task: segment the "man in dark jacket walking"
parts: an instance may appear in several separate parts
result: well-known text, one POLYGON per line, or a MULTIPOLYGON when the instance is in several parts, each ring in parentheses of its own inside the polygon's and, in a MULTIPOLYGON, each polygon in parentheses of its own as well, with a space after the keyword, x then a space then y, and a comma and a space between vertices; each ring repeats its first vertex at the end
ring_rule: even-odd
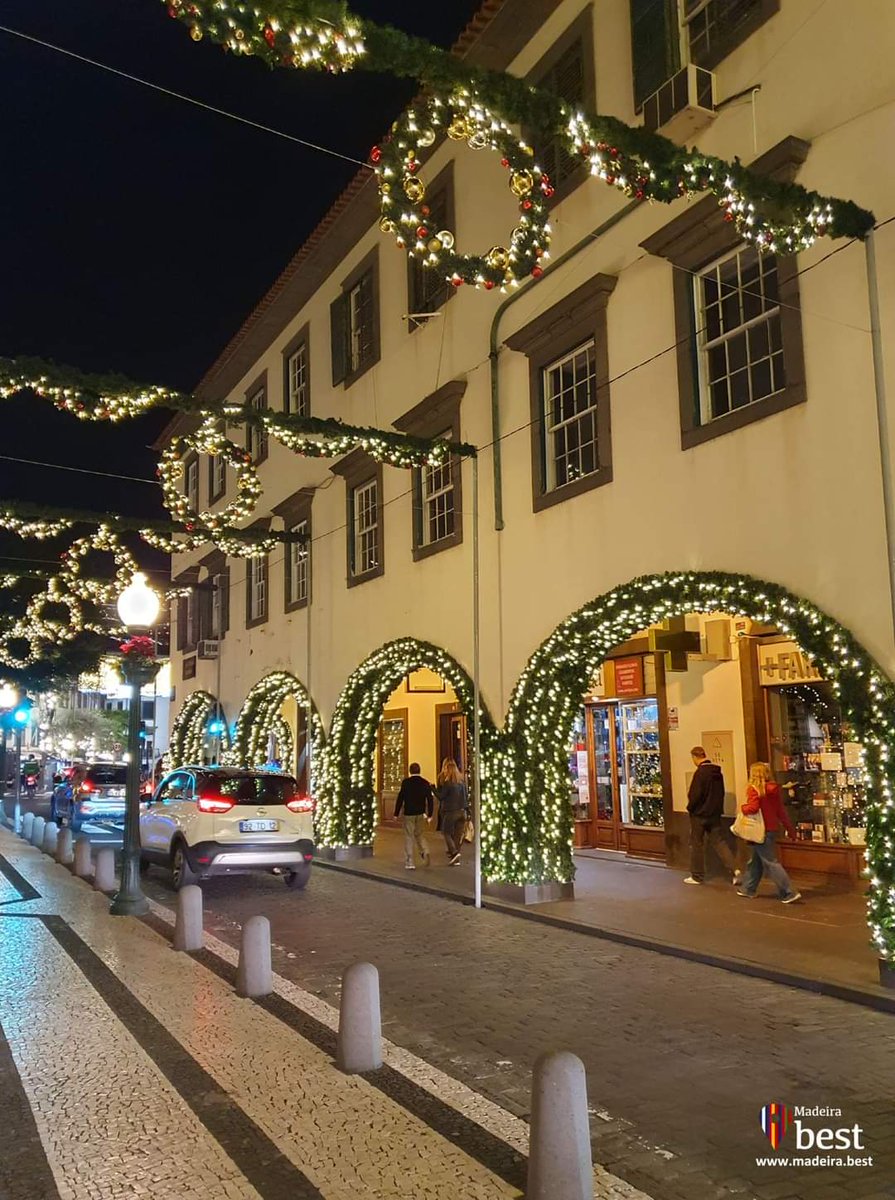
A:
POLYGON ((689 788, 687 810, 690 817, 690 875, 683 881, 688 884, 703 884, 705 875, 705 842, 710 843, 719 858, 732 875, 735 884, 742 873, 737 870, 734 857, 725 839, 721 826, 725 792, 725 786, 721 768, 709 760, 703 746, 695 746, 691 751, 691 756, 696 768, 689 788))
POLYGON ((410 764, 408 777, 403 780, 396 800, 395 817, 400 817, 403 811, 405 870, 415 870, 414 855, 414 845, 418 849, 424 866, 429 866, 430 859, 424 835, 425 826, 432 816, 434 809, 433 785, 421 776, 419 763, 414 762, 410 764))

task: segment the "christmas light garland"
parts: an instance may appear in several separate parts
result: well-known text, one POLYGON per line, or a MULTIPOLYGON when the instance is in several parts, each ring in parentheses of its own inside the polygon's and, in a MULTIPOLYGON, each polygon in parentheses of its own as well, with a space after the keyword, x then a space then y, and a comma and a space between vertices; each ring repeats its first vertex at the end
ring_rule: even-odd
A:
MULTIPOLYGON (((472 95, 500 126, 520 125, 545 143, 557 140, 571 153, 587 162, 593 174, 633 198, 670 203, 685 194, 702 191, 712 192, 743 237, 763 249, 803 249, 819 236, 862 238, 874 226, 874 215, 851 202, 821 195, 798 184, 781 184, 751 173, 737 160, 731 163, 678 145, 659 134, 574 108, 559 97, 507 73, 485 70, 402 31, 350 17, 340 4, 339 15, 367 50, 338 63, 416 80, 445 106, 453 96, 472 95)), ((189 22, 193 38, 205 36, 242 54, 257 54, 272 66, 318 65, 289 53, 282 34, 303 21, 310 28, 324 27, 332 7, 324 0, 270 0, 263 9, 239 0, 180 0, 167 10, 173 16, 189 22)), ((437 265, 451 263, 452 276, 482 286, 498 283, 492 273, 466 267, 434 232, 434 237, 423 219, 415 226, 394 217, 391 200, 382 218, 386 232, 397 231, 412 256, 425 263, 435 254, 437 265), (441 249, 430 249, 431 241, 441 242, 441 249), (413 235, 423 227, 427 235, 413 235)), ((394 136, 405 137, 419 129, 417 104, 393 129, 394 136)), ((399 148, 395 184, 405 177, 410 150, 418 143, 399 148)), ((388 140, 376 150, 391 158, 388 140)), ((519 278, 510 263, 511 282, 519 278)), ((430 121, 424 125, 426 138, 431 130, 430 121)), ((404 195, 413 206, 421 201, 404 195)), ((520 268, 527 264, 527 254, 520 259, 520 268)))
POLYGON ((108 525, 101 523, 93 534, 76 539, 60 556, 62 567, 60 574, 62 582, 73 596, 92 601, 99 605, 109 605, 127 587, 138 568, 134 557, 108 525), (107 581, 84 578, 81 573, 81 562, 88 554, 104 552, 112 556, 115 570, 114 577, 107 581))
POLYGON ((238 0, 165 0, 169 15, 186 23, 195 42, 207 35, 232 53, 258 56, 273 66, 323 69, 335 73, 350 69, 364 52, 359 21, 349 16, 345 5, 337 0, 291 0, 279 6, 279 16, 264 16, 264 10, 238 0))
POLYGON ((271 734, 283 736, 279 723, 283 703, 290 697, 307 713, 310 708, 311 778, 309 786, 315 792, 321 756, 324 752, 324 734, 322 721, 303 684, 291 672, 275 671, 263 677, 249 692, 237 716, 231 753, 234 764, 244 766, 260 766, 267 761, 268 740, 271 734))
POLYGON ((636 579, 581 608, 560 625, 531 657, 514 690, 500 745, 491 757, 483 802, 483 855, 498 878, 516 883, 571 880, 574 872, 572 856, 572 810, 568 800, 568 747, 574 720, 598 666, 612 649, 649 626, 689 612, 722 612, 745 615, 793 638, 829 681, 848 721, 865 748, 865 782, 869 796, 866 857, 869 877, 869 921, 873 940, 882 958, 895 959, 895 686, 847 630, 813 605, 779 587, 741 574, 684 572, 636 579))
POLYGON ((380 231, 395 234, 397 244, 428 269, 439 272, 455 287, 465 283, 488 289, 514 284, 527 274, 537 278, 544 272, 541 264, 548 256, 550 230, 546 201, 555 190, 534 159, 534 149, 515 135, 509 126, 487 108, 477 94, 464 90, 452 93, 445 101, 434 95, 414 105, 392 127, 390 139, 372 149, 370 158, 378 177, 381 208, 380 231), (519 217, 506 246, 495 246, 482 255, 461 254, 456 250, 453 230, 432 228, 425 184, 420 171, 420 151, 434 144, 440 133, 475 150, 488 149, 501 155, 501 164, 509 173, 509 188, 518 201, 519 217))
POLYGON ((234 522, 247 519, 253 512, 262 493, 262 486, 250 453, 226 437, 215 418, 208 418, 196 433, 172 438, 165 449, 158 469, 165 505, 174 520, 183 523, 188 532, 199 526, 213 535, 223 531, 234 522), (202 455, 219 456, 233 469, 236 479, 236 497, 222 508, 217 510, 208 509, 197 512, 191 508, 190 499, 179 487, 186 471, 186 458, 190 450, 202 455))
MULTIPOLYGON (((219 702, 207 691, 197 690, 188 694, 171 726, 168 754, 164 757, 166 770, 185 765, 200 765, 204 762, 205 747, 209 723, 215 716, 221 713, 219 702)), ((229 743, 229 728, 224 720, 222 735, 222 746, 227 747, 229 743)))
MULTIPOLYGON (((321 844, 332 847, 372 844, 377 812, 373 765, 377 734, 384 706, 389 696, 407 675, 422 667, 428 667, 452 686, 463 710, 467 715, 467 762, 470 756, 473 739, 473 685, 467 673, 444 651, 433 644, 410 638, 404 638, 386 644, 369 656, 351 675, 342 690, 333 715, 317 789, 317 832, 321 844)), ((494 740, 494 727, 487 713, 481 709, 482 774, 489 772, 494 740)), ((491 862, 485 864, 486 874, 491 870, 491 862)))

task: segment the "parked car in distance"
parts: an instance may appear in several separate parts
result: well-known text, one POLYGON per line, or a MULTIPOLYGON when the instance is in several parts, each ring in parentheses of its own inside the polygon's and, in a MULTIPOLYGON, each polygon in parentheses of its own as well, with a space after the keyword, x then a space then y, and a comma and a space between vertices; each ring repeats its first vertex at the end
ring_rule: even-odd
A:
POLYGON ((183 766, 165 775, 151 797, 140 808, 141 867, 154 864, 170 868, 176 890, 207 877, 266 870, 283 875, 288 888, 303 889, 308 882, 315 849, 313 827, 314 800, 300 793, 295 779, 284 773, 240 768, 183 766))
POLYGON ((123 763, 93 762, 76 765, 67 779, 55 786, 51 796, 50 809, 50 819, 62 824, 68 824, 75 832, 79 831, 84 823, 89 821, 122 823, 125 815, 125 792, 127 765, 123 763))

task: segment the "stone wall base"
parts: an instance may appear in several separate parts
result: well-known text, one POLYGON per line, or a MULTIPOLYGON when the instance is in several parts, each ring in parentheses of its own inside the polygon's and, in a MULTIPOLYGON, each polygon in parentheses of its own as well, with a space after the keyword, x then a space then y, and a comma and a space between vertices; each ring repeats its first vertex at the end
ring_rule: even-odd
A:
POLYGON ((335 861, 345 861, 371 857, 373 853, 373 849, 372 845, 356 845, 352 846, 335 848, 334 855, 335 861))
POLYGON ((518 885, 509 883, 487 882, 483 883, 483 892, 495 898, 520 904, 537 904, 564 899, 574 899, 574 883, 551 882, 539 884, 527 883, 518 885))

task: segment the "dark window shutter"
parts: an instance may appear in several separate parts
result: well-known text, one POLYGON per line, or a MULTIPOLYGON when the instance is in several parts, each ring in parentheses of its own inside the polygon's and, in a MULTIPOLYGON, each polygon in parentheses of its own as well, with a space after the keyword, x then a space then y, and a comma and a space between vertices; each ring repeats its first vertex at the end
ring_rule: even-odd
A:
POLYGON ((332 382, 334 387, 342 382, 348 374, 348 327, 349 297, 347 293, 342 293, 331 305, 332 382))
MULTIPOLYGON (((583 103, 585 99, 584 43, 579 39, 569 47, 539 81, 539 85, 573 105, 583 103)), ((554 185, 558 185, 571 176, 581 165, 579 160, 567 152, 558 137, 548 142, 536 146, 539 164, 554 185)))
POLYGON ((187 643, 186 636, 186 598, 180 597, 177 602, 177 624, 176 645, 178 650, 182 650, 187 643))
POLYGON ((644 100, 673 75, 680 65, 680 53, 677 24, 677 0, 630 0, 633 83, 635 107, 639 109, 644 100))
POLYGON ((229 568, 221 573, 221 603, 220 607, 221 631, 222 636, 229 628, 229 608, 230 586, 230 577, 229 568))

